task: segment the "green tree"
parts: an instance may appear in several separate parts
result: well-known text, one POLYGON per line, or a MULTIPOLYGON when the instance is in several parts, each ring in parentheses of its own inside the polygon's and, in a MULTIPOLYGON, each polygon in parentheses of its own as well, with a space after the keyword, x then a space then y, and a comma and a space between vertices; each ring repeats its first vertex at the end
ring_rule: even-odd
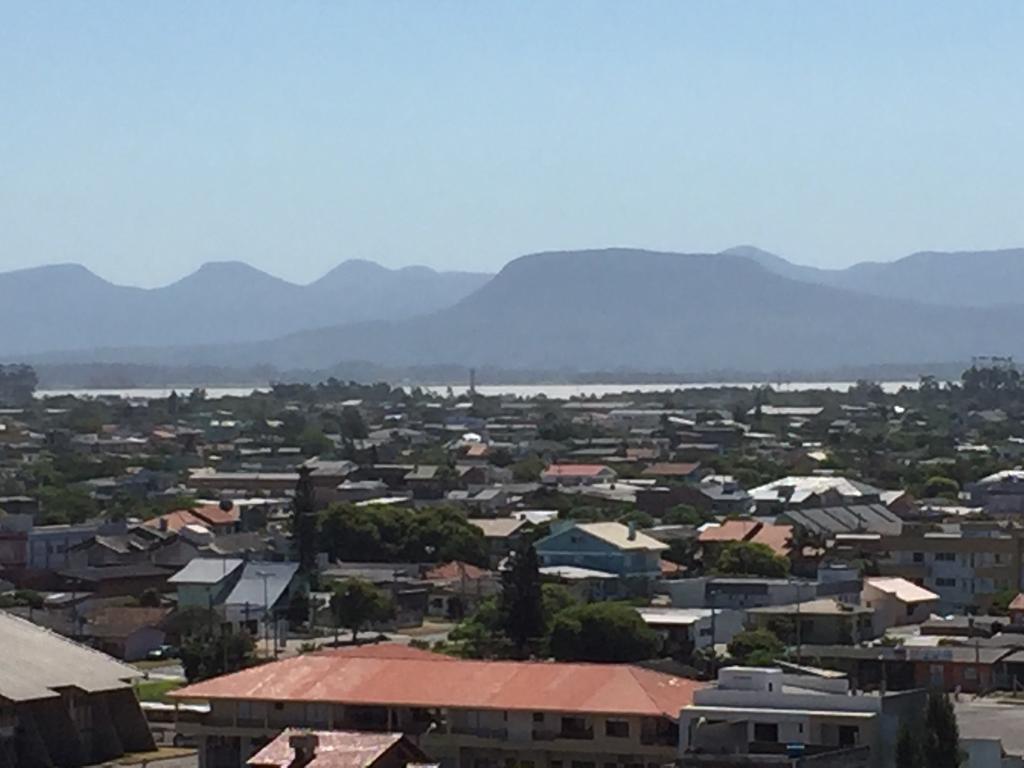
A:
POLYGON ((513 645, 519 656, 525 656, 531 644, 536 642, 543 637, 546 626, 543 601, 543 593, 537 555, 531 542, 523 542, 509 557, 507 566, 502 575, 502 589, 499 602, 502 629, 513 645))
POLYGON ((783 653, 784 647, 777 637, 767 629, 753 629, 740 632, 734 636, 727 646, 728 654, 739 664, 749 666, 769 666, 783 653))
POLYGON ((512 464, 511 469, 514 479, 518 482, 534 482, 538 481, 541 473, 546 467, 546 463, 539 457, 535 455, 531 455, 512 464))
POLYGON ((948 696, 940 691, 934 690, 929 692, 926 706, 924 736, 922 750, 924 765, 928 768, 958 768, 962 760, 959 744, 959 733, 955 712, 948 696))
POLYGON ((960 487, 956 480, 948 477, 938 475, 928 478, 923 488, 923 494, 925 498, 945 498, 954 500, 959 496, 960 487))
POLYGON ((389 595, 366 581, 358 579, 348 579, 335 585, 330 601, 331 610, 335 619, 336 626, 348 629, 352 632, 352 641, 356 641, 359 630, 373 623, 386 621, 394 615, 394 607, 389 595))
POLYGON ((788 559, 775 553, 768 545, 756 542, 734 541, 724 544, 715 562, 714 570, 721 575, 740 575, 770 577, 783 577, 788 573, 790 565, 788 559))
POLYGON ((180 648, 181 660, 187 680, 193 682, 240 670, 253 664, 255 660, 255 643, 251 635, 244 630, 239 632, 200 630, 186 636, 183 640, 180 648))
POLYGON ((895 768, 924 768, 920 739, 917 733, 905 722, 900 729, 896 747, 895 762, 895 768))
POLYGON ((556 659, 563 661, 615 662, 631 662, 653 658, 659 653, 660 641, 656 633, 647 626, 636 610, 627 604, 606 602, 580 605, 565 609, 555 616, 549 641, 549 650, 556 659))
POLYGON ((354 407, 348 406, 342 409, 339 419, 340 431, 342 436, 350 440, 359 440, 367 438, 368 433, 367 427, 359 410, 354 407))
POLYGON ((315 581, 316 572, 317 526, 315 487, 312 480, 310 468, 302 465, 299 469, 299 478, 296 484, 293 503, 292 536, 300 571, 308 582, 315 581))
POLYGON ((161 596, 158 590, 154 588, 148 588, 141 593, 139 597, 139 605, 145 607, 159 607, 161 604, 161 596))
POLYGON ((679 504, 668 509, 661 517, 662 524, 667 525, 690 525, 697 526, 707 521, 707 516, 701 514, 697 509, 690 505, 684 504, 679 504))

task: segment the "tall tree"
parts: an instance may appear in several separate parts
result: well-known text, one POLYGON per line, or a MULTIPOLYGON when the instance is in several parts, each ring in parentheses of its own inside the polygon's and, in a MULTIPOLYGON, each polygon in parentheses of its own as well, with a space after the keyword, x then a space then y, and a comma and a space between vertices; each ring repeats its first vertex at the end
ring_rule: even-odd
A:
POLYGON ((546 627, 542 586, 537 555, 532 543, 524 541, 510 556, 506 569, 502 575, 502 589, 499 607, 502 625, 506 635, 512 642, 518 655, 522 657, 527 655, 530 645, 544 635, 546 627))
POLYGON ((300 572, 311 585, 316 583, 316 541, 317 519, 315 508, 315 489, 311 476, 311 469, 306 466, 300 466, 293 504, 293 540, 300 572))
POLYGON ((349 579, 336 585, 330 601, 330 605, 337 626, 349 629, 352 633, 353 643, 357 638, 358 631, 370 624, 388 620, 394 613, 393 603, 388 595, 368 582, 357 579, 349 579))
POLYGON ((958 726, 954 709, 949 698, 942 691, 932 690, 928 696, 925 717, 925 730, 922 748, 923 764, 929 768, 958 768, 961 762, 958 726))
POLYGON ((920 740, 917 732, 906 723, 901 726, 896 747, 895 762, 895 768, 924 768, 920 740))

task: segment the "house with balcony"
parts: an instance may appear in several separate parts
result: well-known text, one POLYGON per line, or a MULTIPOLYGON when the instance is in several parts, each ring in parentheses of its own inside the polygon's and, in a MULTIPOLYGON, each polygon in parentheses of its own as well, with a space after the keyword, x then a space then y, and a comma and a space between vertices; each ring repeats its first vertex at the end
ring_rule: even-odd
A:
POLYGON ((400 732, 445 768, 502 768, 510 764, 540 768, 652 768, 671 762, 677 753, 679 713, 704 684, 630 665, 462 660, 405 647, 385 644, 323 651, 290 658, 190 685, 173 693, 175 702, 208 702, 210 712, 194 722, 179 721, 178 732, 199 742, 200 768, 238 768, 285 728, 400 732))

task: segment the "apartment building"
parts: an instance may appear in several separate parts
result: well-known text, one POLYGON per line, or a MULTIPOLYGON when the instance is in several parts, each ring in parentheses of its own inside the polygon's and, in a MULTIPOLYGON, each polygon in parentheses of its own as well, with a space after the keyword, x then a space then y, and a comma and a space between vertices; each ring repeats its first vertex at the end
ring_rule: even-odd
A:
POLYGON ((628 665, 611 665, 461 660, 400 646, 384 645, 321 652, 283 660, 188 686, 172 694, 177 701, 205 701, 210 712, 198 722, 177 724, 180 733, 198 739, 201 768, 238 768, 286 727, 402 733, 445 768, 504 768, 513 764, 522 768, 652 768, 673 761, 677 751, 679 711, 690 704, 701 683, 628 665))
POLYGON ((938 595, 938 609, 945 612, 961 612, 969 608, 987 609, 996 593, 1006 590, 1020 590, 1022 585, 1022 532, 998 523, 973 523, 946 524, 930 528, 921 526, 907 527, 900 536, 856 534, 836 537, 837 549, 851 553, 859 553, 877 562, 880 575, 903 578, 938 595))
POLYGON ((795 764, 798 757, 819 757, 818 765, 862 766, 866 768, 892 768, 901 723, 920 717, 927 697, 923 690, 868 694, 851 692, 848 680, 839 673, 790 673, 777 668, 730 667, 719 671, 717 684, 695 691, 693 703, 680 714, 680 766, 739 766, 795 764))

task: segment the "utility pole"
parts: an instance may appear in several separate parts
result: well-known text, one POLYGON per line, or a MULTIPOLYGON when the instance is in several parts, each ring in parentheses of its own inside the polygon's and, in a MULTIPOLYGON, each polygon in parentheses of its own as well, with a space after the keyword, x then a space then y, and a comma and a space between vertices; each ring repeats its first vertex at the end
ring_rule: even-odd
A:
POLYGON ((271 574, 265 571, 258 571, 256 575, 260 577, 263 581, 264 591, 264 613, 263 618, 265 647, 268 657, 270 653, 269 645, 270 641, 270 628, 268 623, 270 612, 268 586, 268 580, 271 574))

